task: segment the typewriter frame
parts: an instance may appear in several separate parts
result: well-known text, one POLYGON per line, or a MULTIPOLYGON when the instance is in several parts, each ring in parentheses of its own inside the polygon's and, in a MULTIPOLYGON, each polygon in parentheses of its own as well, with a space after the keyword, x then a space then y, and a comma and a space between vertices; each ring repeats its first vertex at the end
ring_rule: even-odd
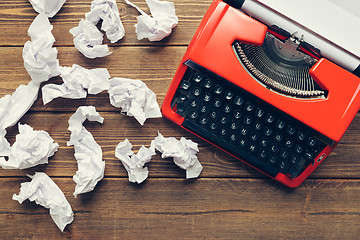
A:
MULTIPOLYGON (((245 90, 264 100, 324 135, 333 140, 332 144, 327 146, 315 159, 314 163, 309 165, 297 178, 291 178, 281 173, 279 173, 274 177, 259 169, 259 171, 280 182, 290 187, 297 187, 309 176, 330 153, 338 143, 358 111, 360 106, 360 79, 353 74, 324 58, 320 59, 310 70, 310 74, 322 88, 326 89, 329 93, 326 99, 301 99, 288 97, 266 88, 253 79, 240 63, 232 47, 232 43, 236 40, 249 44, 262 45, 268 27, 235 8, 220 0, 215 0, 210 6, 194 36, 178 68, 162 105, 163 115, 188 131, 182 124, 184 119, 171 108, 171 102, 182 78, 187 68, 186 62, 190 60, 235 84, 239 85, 245 90)), ((199 137, 219 148, 207 139, 197 135, 199 137)), ((256 168, 247 162, 238 158, 245 163, 256 168)))

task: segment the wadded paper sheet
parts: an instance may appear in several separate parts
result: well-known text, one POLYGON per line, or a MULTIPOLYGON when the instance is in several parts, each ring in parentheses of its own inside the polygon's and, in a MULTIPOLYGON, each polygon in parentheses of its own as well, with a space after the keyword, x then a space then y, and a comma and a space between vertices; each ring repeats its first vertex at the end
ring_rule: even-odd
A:
POLYGON ((109 77, 110 79, 110 74, 106 68, 87 69, 75 64, 71 67, 60 67, 60 75, 62 78, 64 83, 62 85, 50 84, 45 85, 42 90, 43 101, 44 105, 56 98, 60 97, 65 98, 75 99, 86 98, 87 93, 92 94, 97 94, 105 90, 108 90, 110 86, 109 77))
POLYGON ((10 95, 6 95, 0 99, 0 129, 4 130, 9 127, 14 126, 20 119, 31 107, 37 98, 39 88, 39 84, 32 81, 25 85, 21 85, 16 89, 14 93, 10 95))
MULTIPOLYGON (((8 160, 6 161, 4 157, 0 157, 0 166, 5 169, 24 169, 28 168, 33 167, 40 164, 47 164, 50 157, 57 151, 59 146, 58 143, 54 143, 54 141, 47 132, 43 131, 34 131, 33 128, 28 125, 24 124, 25 125, 19 124, 18 126, 20 134, 16 135, 16 140, 10 149, 7 156, 8 160)), ((5 149, 8 145, 8 143, 4 143, 6 144, 5 149)), ((4 137, 2 142, 6 141, 4 137)))
POLYGON ((59 62, 57 58, 57 49, 52 47, 55 39, 51 32, 53 27, 50 23, 48 18, 44 13, 40 13, 33 21, 28 30, 28 34, 32 40, 26 42, 24 46, 23 51, 24 66, 33 81, 38 84, 42 82, 46 81, 52 77, 59 75, 59 62))
POLYGON ((115 155, 122 163, 126 170, 128 174, 129 181, 131 182, 141 184, 148 176, 148 167, 144 167, 145 164, 150 161, 152 156, 156 154, 154 150, 143 146, 139 150, 136 155, 132 150, 132 144, 126 138, 124 141, 119 143, 116 147, 115 151, 115 155))
POLYGON ((37 172, 32 176, 28 176, 32 179, 31 182, 27 182, 21 183, 20 191, 18 195, 14 194, 12 198, 13 200, 17 200, 20 204, 27 199, 31 201, 35 201, 35 203, 44 207, 50 210, 50 214, 55 223, 62 232, 68 223, 69 224, 74 220, 74 214, 70 205, 60 188, 56 185, 50 177, 44 173, 37 172))
POLYGON ((98 182, 104 177, 105 163, 102 159, 102 148, 97 144, 92 135, 83 125, 83 123, 86 119, 90 121, 96 121, 103 124, 103 119, 93 106, 83 106, 78 108, 76 112, 70 117, 68 130, 71 132, 70 139, 67 143, 68 146, 74 146, 75 151, 74 155, 78 164, 78 169, 73 179, 77 184, 75 188, 74 196, 77 197, 78 194, 89 192, 93 190, 98 182))
POLYGON ((190 140, 188 140, 183 137, 180 140, 180 141, 173 137, 165 138, 162 134, 158 133, 158 135, 151 143, 151 148, 157 150, 162 153, 162 158, 172 157, 175 164, 186 171, 186 178, 197 178, 200 174, 203 168, 198 159, 196 155, 199 152, 197 143, 190 140))
POLYGON ((102 24, 101 29, 105 32, 108 39, 113 43, 114 43, 123 38, 125 31, 122 23, 120 17, 116 2, 115 0, 94 0, 91 4, 91 10, 85 15, 85 19, 83 19, 79 22, 79 26, 74 28, 70 29, 70 33, 74 36, 74 44, 77 49, 85 56, 92 59, 99 57, 104 57, 112 53, 109 50, 108 45, 103 44, 103 35, 96 26, 100 19, 102 20, 102 24))
POLYGON ((94 0, 91 4, 91 11, 85 14, 86 19, 92 23, 92 24, 97 25, 101 18, 102 22, 101 29, 106 33, 106 37, 113 43, 114 43, 123 38, 125 34, 125 30, 121 21, 119 11, 115 0, 94 0))
POLYGON ((132 6, 138 10, 141 15, 137 17, 138 22, 135 25, 138 40, 146 38, 150 41, 159 41, 171 34, 173 28, 177 25, 178 21, 178 17, 176 16, 174 3, 173 2, 154 0, 145 0, 150 10, 152 17, 147 14, 134 4, 127 0, 125 0, 126 3, 132 6))
POLYGON ((157 102, 155 93, 148 88, 145 83, 139 80, 135 80, 124 78, 112 78, 110 81, 110 87, 108 91, 110 99, 110 103, 115 107, 121 108, 121 112, 125 113, 129 116, 134 116, 142 126, 147 118, 157 118, 162 117, 161 111, 159 106, 157 102))
POLYGON ((50 18, 52 18, 61 8, 65 2, 67 0, 30 0, 30 2, 32 5, 35 11, 39 13, 44 13, 50 18))
POLYGON ((89 21, 82 19, 79 23, 79 25, 69 30, 74 37, 73 41, 75 46, 85 57, 93 59, 100 57, 104 57, 111 54, 108 45, 103 44, 103 34, 99 31, 97 27, 89 21))

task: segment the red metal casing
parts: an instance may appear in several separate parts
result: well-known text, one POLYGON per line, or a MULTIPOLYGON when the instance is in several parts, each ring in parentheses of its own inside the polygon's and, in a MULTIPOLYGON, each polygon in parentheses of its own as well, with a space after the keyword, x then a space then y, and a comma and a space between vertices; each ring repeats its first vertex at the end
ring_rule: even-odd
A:
POLYGON ((332 146, 328 146, 317 156, 313 165, 309 165, 303 173, 294 179, 280 173, 274 179, 290 187, 297 187, 314 171, 323 160, 332 151, 343 135, 358 111, 360 106, 360 78, 322 57, 310 70, 310 74, 322 88, 328 90, 328 96, 324 99, 307 99, 291 98, 269 90, 252 78, 239 62, 231 44, 236 40, 245 43, 256 45, 262 45, 268 27, 236 9, 219 0, 215 0, 211 5, 188 47, 166 95, 162 107, 162 111, 164 116, 181 126, 184 119, 173 110, 170 105, 179 84, 187 68, 184 62, 190 60, 195 62, 262 99, 335 141, 332 146))

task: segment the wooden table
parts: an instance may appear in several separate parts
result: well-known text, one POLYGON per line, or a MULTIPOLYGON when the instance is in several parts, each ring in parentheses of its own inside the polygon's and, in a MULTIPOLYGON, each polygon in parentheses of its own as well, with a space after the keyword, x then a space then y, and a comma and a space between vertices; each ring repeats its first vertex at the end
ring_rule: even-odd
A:
MULTIPOLYGON (((43 107, 41 96, 30 110, 20 121, 40 130, 46 130, 60 146, 59 151, 50 159, 49 164, 25 170, 0 170, 0 239, 205 239, 360 239, 360 115, 356 117, 336 149, 314 173, 298 189, 289 189, 275 182, 163 118, 147 120, 142 127, 132 118, 120 114, 119 110, 109 104, 108 94, 104 92, 81 100, 57 99, 43 107), (186 137, 198 143, 200 150, 198 157, 204 168, 199 179, 186 181, 184 171, 178 168, 171 159, 161 159, 159 152, 148 165, 150 171, 148 179, 140 185, 129 182, 124 168, 114 155, 115 146, 127 137, 137 151, 141 145, 148 146, 159 130, 166 137, 186 137), (93 105, 105 119, 104 124, 90 122, 85 125, 102 148, 106 165, 105 176, 93 192, 81 195, 75 199, 73 195, 75 184, 72 178, 77 169, 73 147, 67 147, 66 143, 69 139, 68 120, 77 108, 84 105, 93 105), (45 208, 26 200, 22 205, 11 199, 12 195, 19 192, 20 183, 30 179, 25 176, 36 171, 44 171, 55 181, 65 194, 75 213, 75 219, 62 234, 56 226, 45 208)), ((90 0, 68 0, 60 11, 51 21, 58 51, 58 58, 62 66, 70 66, 75 63, 87 68, 106 67, 113 77, 124 77, 143 80, 157 95, 157 101, 161 104, 174 74, 190 40, 212 0, 193 1, 189 0, 176 0, 175 5, 179 23, 172 35, 160 42, 151 43, 146 40, 137 41, 134 26, 138 12, 123 1, 117 1, 126 33, 125 38, 109 46, 113 52, 110 56, 94 60, 83 57, 74 47, 69 29, 77 25, 79 21, 90 8, 90 0)), ((0 95, 11 94, 19 85, 28 83, 30 78, 23 66, 22 47, 29 38, 26 31, 37 14, 27 0, 2 1, 0 7, 0 95)), ((14 143, 17 127, 8 128, 8 140, 14 143)), ((135 4, 148 12, 145 1, 135 0, 135 4)), ((52 83, 62 83, 59 76, 48 81, 52 83)))

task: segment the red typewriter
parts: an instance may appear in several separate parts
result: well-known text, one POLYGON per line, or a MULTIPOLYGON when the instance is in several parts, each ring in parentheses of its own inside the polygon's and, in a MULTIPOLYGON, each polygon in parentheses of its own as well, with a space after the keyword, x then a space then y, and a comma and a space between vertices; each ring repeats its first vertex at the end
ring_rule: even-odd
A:
POLYGON ((227 1, 215 0, 211 5, 193 38, 178 68, 162 106, 164 116, 184 128, 272 178, 290 187, 297 187, 309 176, 330 153, 334 149, 358 111, 360 106, 360 91, 359 67, 352 72, 340 66, 322 55, 322 51, 280 26, 262 22, 241 10, 245 1, 227 1))

